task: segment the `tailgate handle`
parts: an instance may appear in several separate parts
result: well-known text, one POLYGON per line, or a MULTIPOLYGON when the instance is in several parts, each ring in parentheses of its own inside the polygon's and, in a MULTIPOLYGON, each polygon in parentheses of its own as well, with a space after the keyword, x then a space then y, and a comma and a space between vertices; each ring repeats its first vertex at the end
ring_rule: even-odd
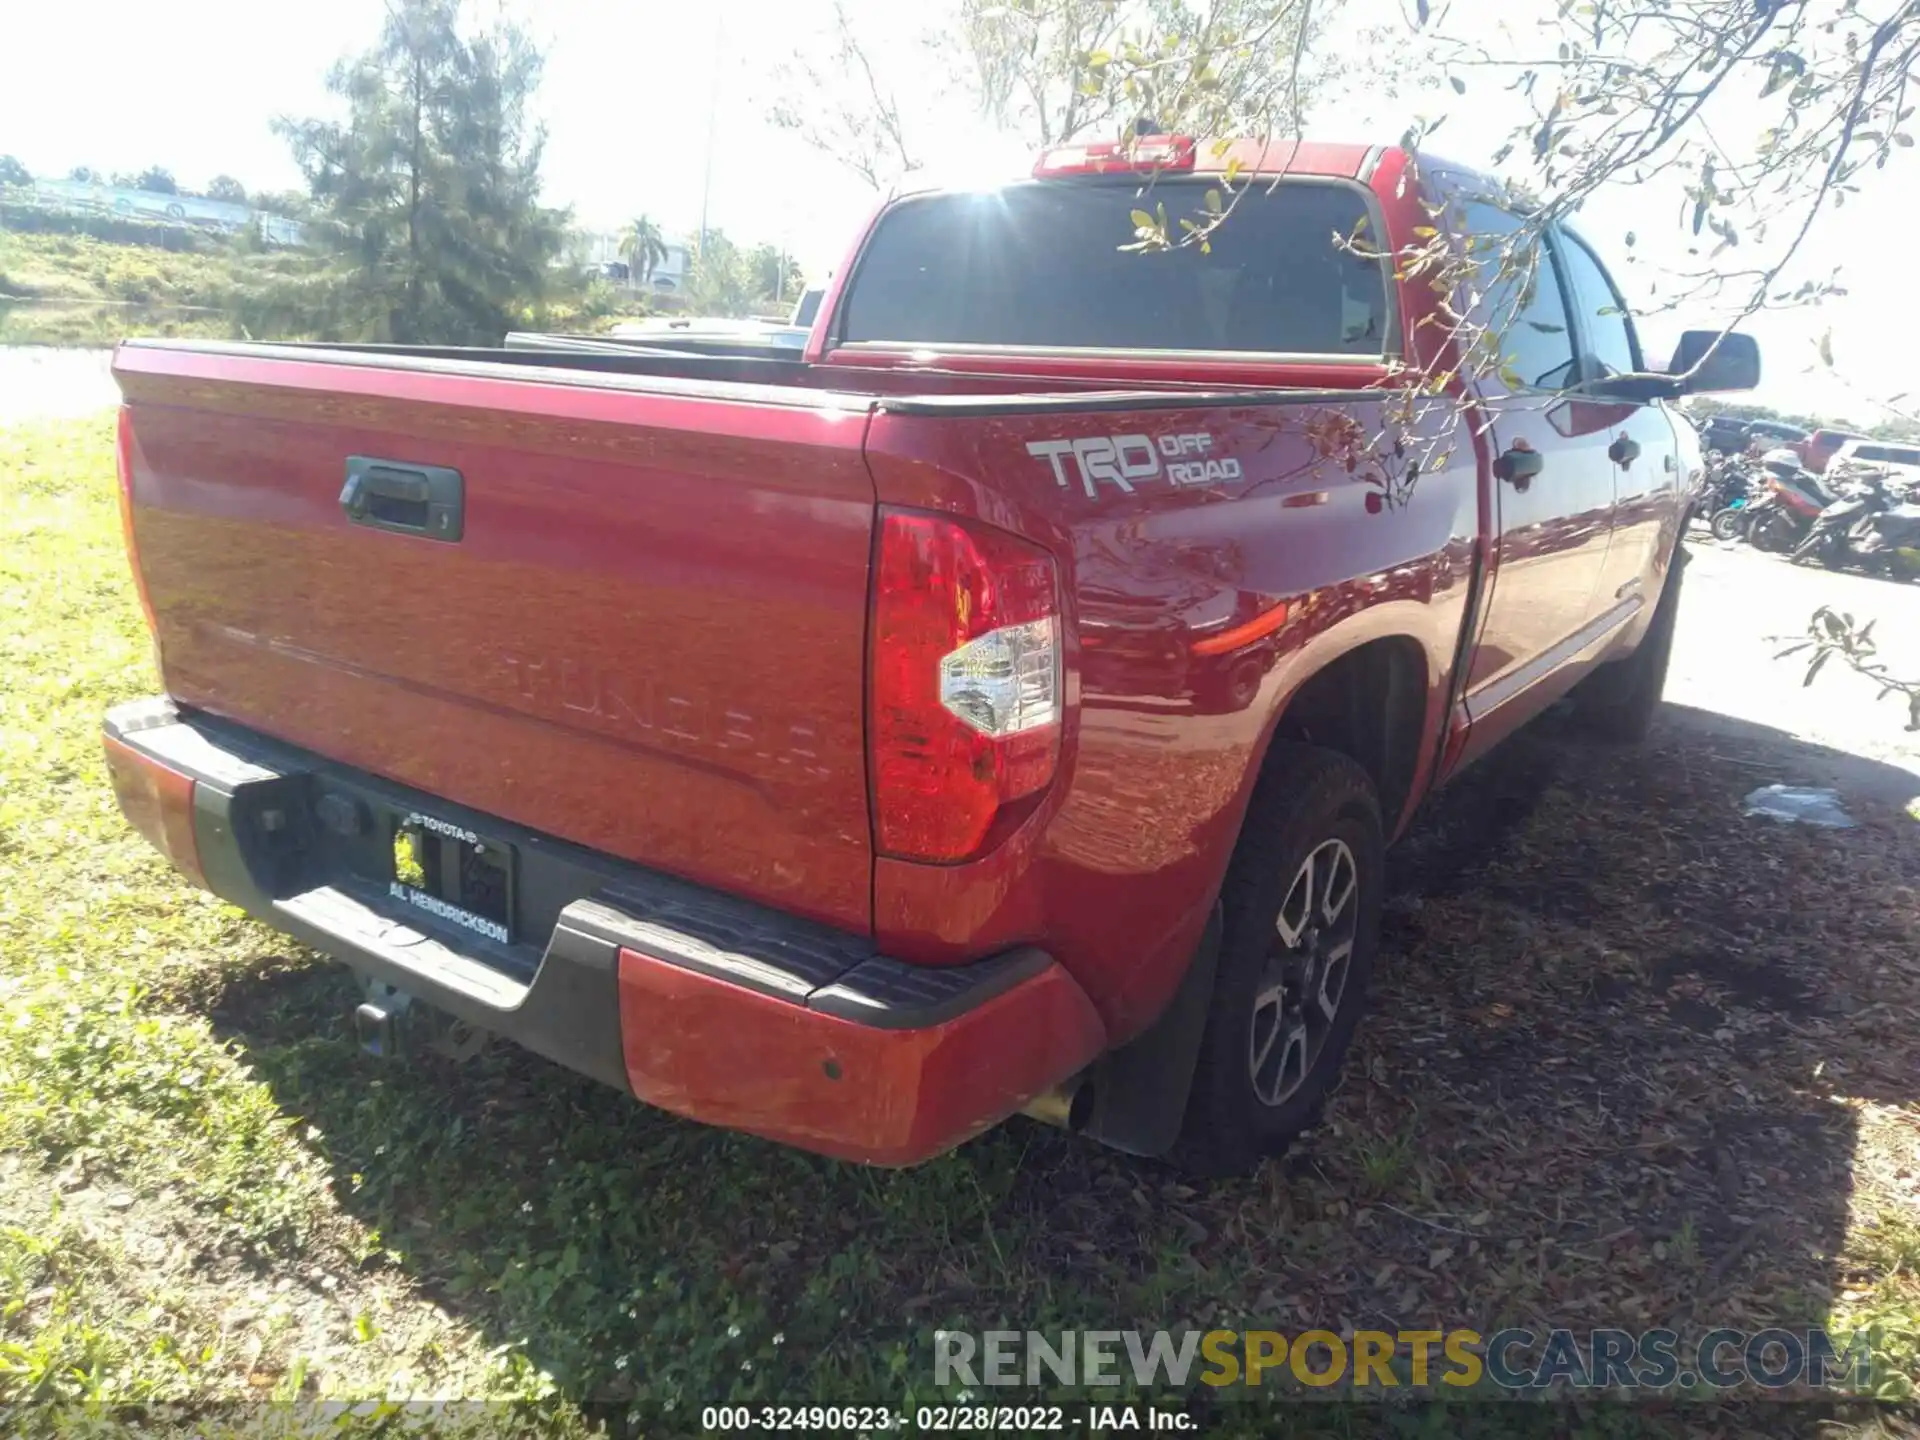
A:
POLYGON ((351 523, 446 542, 460 542, 464 532, 464 481, 459 471, 445 467, 425 466, 352 455, 346 459, 346 477, 339 501, 351 523))

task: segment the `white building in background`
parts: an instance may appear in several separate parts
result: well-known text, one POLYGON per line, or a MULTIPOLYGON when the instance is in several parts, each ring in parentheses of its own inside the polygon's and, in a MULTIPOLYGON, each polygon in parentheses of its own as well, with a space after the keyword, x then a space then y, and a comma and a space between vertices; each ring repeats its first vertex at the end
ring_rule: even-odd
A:
POLYGON ((298 222, 244 205, 216 201, 197 196, 153 192, 98 183, 53 179, 35 179, 30 190, 35 204, 71 213, 89 213, 212 230, 233 235, 255 222, 269 244, 296 246, 304 242, 304 227, 298 222))
MULTIPOLYGON (((665 257, 657 262, 647 281, 647 287, 662 292, 673 292, 684 288, 690 268, 692 248, 684 242, 667 241, 665 257)), ((621 243, 621 231, 587 233, 586 257, 589 263, 606 271, 611 267, 613 278, 626 279, 624 272, 631 259, 621 243)), ((638 276, 633 276, 631 282, 638 286, 638 276)))

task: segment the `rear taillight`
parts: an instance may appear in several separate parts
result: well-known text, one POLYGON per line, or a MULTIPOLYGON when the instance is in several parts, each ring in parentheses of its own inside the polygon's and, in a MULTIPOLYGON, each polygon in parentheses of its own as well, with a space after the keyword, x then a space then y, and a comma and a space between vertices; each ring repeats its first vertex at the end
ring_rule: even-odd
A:
POLYGON ((158 633, 153 606, 139 560, 133 525, 133 435, 130 406, 122 405, 118 412, 116 444, 119 501, 125 546, 138 598, 158 657, 158 633))
POLYGON ((869 731, 876 834, 880 850, 893 857, 932 862, 958 862, 979 853, 1004 808, 1047 787, 1058 763, 1062 716, 1061 632, 1054 561, 1045 551, 1003 532, 930 514, 882 510, 874 591, 869 731))
POLYGON ((204 887, 205 880, 198 855, 194 823, 194 782, 110 735, 104 738, 106 760, 117 800, 130 825, 190 879, 204 887))

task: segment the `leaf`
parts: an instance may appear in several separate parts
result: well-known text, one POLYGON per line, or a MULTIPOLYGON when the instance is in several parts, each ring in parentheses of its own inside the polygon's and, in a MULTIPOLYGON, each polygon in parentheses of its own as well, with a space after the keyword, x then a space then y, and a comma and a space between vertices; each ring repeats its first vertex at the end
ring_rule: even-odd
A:
POLYGON ((1216 215, 1220 214, 1222 210, 1222 199, 1220 191, 1216 189, 1210 188, 1204 193, 1203 199, 1205 207, 1208 211, 1216 215))
POLYGON ((1456 93, 1462 95, 1466 93, 1467 87, 1464 81, 1457 76, 1450 76, 1449 82, 1456 93))
POLYGON ((1416 0, 1417 25, 1422 26, 1427 24, 1430 18, 1430 5, 1429 0, 1416 0))
POLYGON ((1805 74, 1806 61, 1794 51, 1781 50, 1774 53, 1766 82, 1761 92, 1763 98, 1805 74))
POLYGON ((1803 683, 1803 688, 1810 685, 1833 652, 1829 650, 1823 649, 1814 657, 1807 670, 1803 683))
POLYGON ((1818 343, 1818 351, 1821 362, 1829 368, 1833 368, 1834 364, 1832 345, 1832 332, 1830 328, 1822 334, 1818 343))
POLYGON ((1555 138, 1554 123, 1560 108, 1558 100, 1533 136, 1533 149, 1537 158, 1544 159, 1549 154, 1555 138))
POLYGON ((1155 228, 1154 217, 1148 212, 1137 208, 1130 211, 1131 222, 1137 230, 1151 230, 1155 228))
POLYGON ((1914 146, 1914 140, 1911 135, 1904 133, 1896 133, 1893 137, 1893 143, 1902 148, 1910 148, 1914 146))
POLYGON ((1112 57, 1107 51, 1093 51, 1088 55, 1086 63, 1089 67, 1097 69, 1106 67, 1112 63, 1112 57))

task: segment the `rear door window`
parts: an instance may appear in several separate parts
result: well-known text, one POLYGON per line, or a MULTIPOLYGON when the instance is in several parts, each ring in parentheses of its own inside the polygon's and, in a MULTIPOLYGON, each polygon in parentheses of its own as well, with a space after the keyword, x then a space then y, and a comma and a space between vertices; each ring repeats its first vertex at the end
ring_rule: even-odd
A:
POLYGON ((1578 237, 1562 229, 1556 239, 1589 349, 1583 368, 1587 379, 1637 373, 1642 367, 1639 347, 1625 302, 1590 247, 1578 237))
POLYGON ((1353 250, 1377 248, 1365 195, 1353 186, 1310 182, 1254 183, 1240 193, 1227 219, 1212 232, 1208 252, 1194 244, 1153 254, 1122 250, 1135 239, 1131 211, 1165 206, 1172 232, 1181 234, 1178 220, 1205 214, 1205 180, 1160 180, 1143 194, 1138 184, 1101 181, 1029 182, 990 192, 942 194, 904 200, 882 217, 858 264, 840 322, 841 342, 1379 356, 1392 339, 1385 264, 1353 250))
POLYGON ((1480 278, 1469 314, 1470 327, 1481 327, 1491 338, 1503 382, 1517 389, 1556 392, 1573 382, 1577 369, 1572 328, 1559 271, 1549 244, 1518 215, 1478 200, 1463 202, 1454 218, 1463 233, 1480 278))

